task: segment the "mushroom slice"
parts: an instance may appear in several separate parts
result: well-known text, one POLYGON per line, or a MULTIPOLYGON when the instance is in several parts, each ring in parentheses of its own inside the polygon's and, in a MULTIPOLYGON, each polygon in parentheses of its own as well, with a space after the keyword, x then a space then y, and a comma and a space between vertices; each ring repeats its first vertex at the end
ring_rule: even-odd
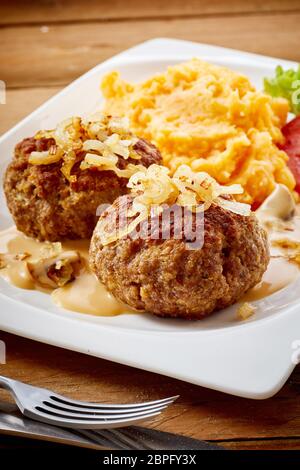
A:
POLYGON ((54 256, 49 258, 41 259, 35 262, 27 262, 27 266, 30 273, 35 282, 42 286, 42 287, 54 289, 60 287, 62 287, 68 283, 73 281, 79 273, 81 268, 83 267, 83 260, 79 253, 75 251, 66 251, 58 256, 54 256))

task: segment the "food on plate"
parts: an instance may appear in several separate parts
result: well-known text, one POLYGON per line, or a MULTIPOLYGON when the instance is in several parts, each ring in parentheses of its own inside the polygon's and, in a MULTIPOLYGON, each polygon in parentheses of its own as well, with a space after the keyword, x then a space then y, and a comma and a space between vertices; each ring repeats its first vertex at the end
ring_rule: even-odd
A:
POLYGON ((256 212, 256 216, 259 217, 260 222, 267 228, 278 228, 282 227, 285 228, 287 223, 293 219, 296 214, 297 206, 293 197, 290 191, 283 185, 278 184, 275 189, 272 193, 264 202, 259 208, 256 212))
POLYGON ((255 306, 247 302, 245 302, 241 305, 240 305, 237 311, 237 315, 238 319, 243 320, 245 320, 252 316, 255 312, 255 306))
POLYGON ((273 97, 283 97, 288 101, 290 110, 296 117, 283 126, 281 130, 284 138, 283 142, 278 142, 278 148, 286 152, 289 157, 288 165, 293 174, 296 181, 296 185, 295 190, 300 194, 300 116, 296 116, 300 114, 300 64, 297 70, 292 69, 284 70, 280 65, 275 69, 275 78, 265 78, 264 83, 265 91, 273 97))
POLYGON ((232 70, 207 63, 198 59, 194 59, 188 62, 170 67, 166 70, 141 83, 129 83, 122 79, 118 72, 110 72, 103 78, 101 87, 105 100, 105 112, 129 117, 133 132, 153 142, 162 153, 164 164, 174 171, 182 164, 189 165, 193 171, 206 171, 221 184, 226 185, 238 183, 242 185, 244 192, 236 196, 239 201, 252 204, 255 209, 271 194, 277 183, 284 184, 292 192, 295 186, 295 180, 287 164, 287 154, 276 146, 285 142, 280 128, 287 122, 288 102, 284 97, 273 98, 269 95, 255 89, 244 75, 232 70))
POLYGON ((107 292, 104 286, 100 284, 94 274, 90 271, 88 262, 89 240, 67 240, 61 243, 57 242, 53 243, 46 241, 42 242, 26 236, 12 227, 0 232, 0 277, 18 288, 41 291, 46 294, 50 295, 54 303, 60 307, 69 310, 93 315, 110 316, 128 312, 129 309, 107 292))
POLYGON ((30 254, 25 252, 26 253, 19 253, 15 254, 7 253, 0 253, 0 269, 4 269, 11 265, 12 263, 22 261, 30 257, 30 254))
POLYGON ((139 139, 130 132, 127 120, 103 115, 98 113, 85 119, 74 117, 61 122, 54 130, 38 132, 34 137, 25 139, 16 146, 13 160, 9 165, 5 174, 4 187, 8 207, 15 221, 17 228, 29 236, 41 240, 58 241, 66 239, 80 239, 90 237, 98 219, 97 208, 103 204, 110 204, 119 196, 128 192, 126 185, 130 176, 141 169, 155 163, 161 163, 161 155, 155 147, 144 139, 139 139))
POLYGON ((178 317, 188 319, 200 319, 239 300, 245 292, 260 281, 269 261, 269 253, 266 233, 250 210, 250 205, 235 202, 231 196, 243 191, 239 185, 225 187, 220 185, 206 173, 195 173, 186 165, 179 166, 173 176, 169 175, 167 169, 153 164, 147 170, 137 173, 130 178, 128 185, 132 190, 131 194, 119 197, 100 217, 92 238, 90 250, 90 264, 97 277, 115 297, 137 310, 150 312, 162 317, 178 317), (166 225, 171 229, 166 238, 164 214, 169 212, 171 223, 166 225))
POLYGON ((63 121, 53 130, 40 132, 16 145, 14 157, 5 174, 4 188, 8 205, 17 227, 0 232, 0 276, 16 287, 46 291, 58 306, 79 312, 104 316, 135 312, 148 312, 163 317, 197 320, 238 302, 232 312, 236 319, 244 320, 261 313, 258 301, 286 287, 300 276, 300 210, 298 205, 300 189, 300 116, 286 124, 288 108, 298 113, 297 105, 291 108, 293 80, 299 72, 277 70, 276 80, 265 80, 265 93, 255 90, 246 77, 237 72, 194 59, 186 63, 173 66, 142 83, 128 84, 114 71, 103 78, 104 110, 86 118, 74 117, 63 121))
POLYGON ((66 251, 57 256, 53 256, 49 258, 42 258, 33 262, 28 261, 26 264, 28 270, 34 281, 42 287, 47 288, 54 289, 58 287, 62 287, 71 282, 78 276, 83 266, 83 260, 78 252, 74 251, 66 251))
POLYGON ((255 213, 258 220, 268 233, 268 237, 270 253, 270 261, 266 272, 263 277, 262 281, 244 296, 244 300, 252 302, 268 296, 288 286, 299 278, 300 256, 300 243, 296 242, 300 239, 300 214, 299 205, 295 201, 288 189, 283 185, 277 185, 274 191, 264 202, 255 213))
POLYGON ((275 77, 269 78, 264 78, 264 88, 265 92, 269 94, 273 97, 283 97, 287 99, 290 107, 290 111, 296 115, 300 114, 300 95, 299 91, 300 87, 300 64, 296 70, 292 69, 284 70, 282 66, 277 66, 275 70, 275 77))
POLYGON ((294 176, 296 181, 296 185, 295 190, 300 194, 300 115, 289 122, 282 128, 282 132, 284 137, 284 143, 280 144, 279 147, 280 149, 285 151, 289 157, 288 165, 292 172, 294 176))
POLYGON ((0 253, 0 275, 12 284, 24 289, 28 289, 53 290, 64 286, 72 282, 81 275, 86 268, 86 263, 85 259, 78 250, 65 246, 58 242, 54 243, 46 242, 42 243, 24 236, 14 228, 1 232, 0 241, 4 238, 7 250, 6 252, 0 253))
POLYGON ((272 246, 273 246, 280 248, 283 252, 286 252, 282 255, 284 256, 289 260, 299 265, 300 267, 300 242, 296 240, 294 240, 287 238, 283 238, 281 239, 279 238, 272 241, 272 246))

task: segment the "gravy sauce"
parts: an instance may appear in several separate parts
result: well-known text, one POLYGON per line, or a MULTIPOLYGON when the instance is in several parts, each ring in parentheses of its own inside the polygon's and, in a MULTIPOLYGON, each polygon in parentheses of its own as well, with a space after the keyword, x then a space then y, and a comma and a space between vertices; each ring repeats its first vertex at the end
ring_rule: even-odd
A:
POLYGON ((288 239, 300 242, 300 205, 296 206, 293 198, 290 192, 284 185, 278 184, 273 192, 264 202, 256 212, 257 218, 267 231, 270 245, 270 252, 271 258, 267 269, 263 276, 262 281, 244 295, 242 301, 249 302, 259 300, 272 294, 286 287, 295 280, 300 274, 299 265, 286 259, 288 252, 272 245, 272 242, 277 239, 288 239))
POLYGON ((0 269, 0 276, 14 286, 24 289, 37 289, 50 294, 53 300, 57 305, 66 309, 82 313, 105 316, 112 316, 120 314, 124 312, 133 313, 129 308, 114 298, 97 279, 95 275, 91 272, 88 266, 88 260, 89 240, 69 241, 62 243, 62 252, 71 251, 75 251, 79 253, 86 262, 78 277, 72 282, 62 287, 57 288, 53 290, 44 288, 33 279, 27 267, 26 261, 34 262, 45 256, 50 255, 56 251, 57 244, 53 244, 48 242, 39 242, 29 238, 17 231, 16 227, 12 227, 7 230, 0 232, 0 253, 7 253, 13 257, 9 262, 7 267, 0 269), (18 260, 12 259, 17 254, 21 259, 24 255, 24 260, 18 260), (30 254, 30 256, 26 257, 26 254, 30 254))
MULTIPOLYGON (((29 238, 16 230, 15 226, 0 232, 0 253, 5 253, 9 258, 6 267, 0 269, 0 276, 12 285, 24 289, 37 289, 48 293, 57 305, 66 309, 82 313, 103 316, 114 316, 124 312, 136 313, 114 298, 97 279, 88 267, 88 260, 89 240, 69 241, 59 244, 37 241, 29 238), (85 261, 85 265, 76 279, 62 287, 52 289, 43 287, 32 278, 27 266, 27 261, 34 262, 53 254, 59 248, 60 252, 77 251, 85 261), (18 254, 18 260, 14 259, 18 254)), ((245 294, 242 300, 249 302, 261 299, 285 287, 296 279, 300 273, 299 266, 295 263, 289 261, 280 248, 272 246, 272 240, 279 238, 289 238, 300 242, 300 207, 296 208, 295 204, 287 189, 281 185, 277 185, 276 189, 257 211, 256 215, 268 231, 270 242, 271 259, 267 270, 259 284, 245 294)))

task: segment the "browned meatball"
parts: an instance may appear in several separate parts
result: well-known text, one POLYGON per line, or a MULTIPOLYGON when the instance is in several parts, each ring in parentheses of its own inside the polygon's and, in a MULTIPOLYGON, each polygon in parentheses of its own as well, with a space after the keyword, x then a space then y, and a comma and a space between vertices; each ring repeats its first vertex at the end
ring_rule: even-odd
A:
MULTIPOLYGON (((28 157, 32 151, 42 151, 47 150, 55 143, 53 139, 43 139, 26 138, 16 146, 14 158, 7 169, 4 180, 4 189, 8 206, 18 229, 27 235, 40 240, 59 241, 65 239, 90 238, 98 219, 96 212, 99 205, 112 203, 119 196, 127 192, 127 179, 118 177, 113 171, 101 171, 97 168, 84 170, 79 170, 79 165, 75 166, 72 172, 78 179, 74 182, 70 183, 61 172, 61 162, 45 165, 33 165, 28 162, 28 157)), ((161 156, 157 148, 148 142, 141 139, 135 145, 135 150, 142 158, 138 160, 129 159, 130 163, 138 163, 147 167, 154 163, 161 164, 161 156)), ((119 167, 124 168, 126 161, 119 157, 119 167)))
MULTIPOLYGON (((100 226, 104 219, 108 224, 115 219, 115 211, 122 211, 131 206, 132 196, 122 196, 101 216, 92 238, 90 252, 90 261, 91 267, 99 279, 113 295, 135 309, 146 311, 165 317, 181 317, 187 319, 200 319, 215 311, 226 307, 237 301, 249 289, 259 282, 268 265, 269 255, 266 232, 260 226, 255 216, 242 216, 213 205, 204 213, 204 243, 202 248, 188 249, 186 237, 182 233, 182 239, 174 239, 172 229, 170 239, 151 240, 149 235, 133 239, 128 235, 103 247, 101 240, 100 226)), ((195 214, 192 223, 196 223, 195 214)))

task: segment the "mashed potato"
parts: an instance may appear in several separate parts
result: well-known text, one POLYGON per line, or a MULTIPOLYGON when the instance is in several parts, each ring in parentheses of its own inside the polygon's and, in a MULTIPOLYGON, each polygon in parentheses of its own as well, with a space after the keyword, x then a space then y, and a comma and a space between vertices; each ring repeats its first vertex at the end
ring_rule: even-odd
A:
POLYGON ((295 180, 287 166, 287 155, 275 146, 284 140, 280 129, 286 121, 288 110, 288 102, 280 98, 275 99, 255 89, 246 77, 236 72, 204 62, 198 59, 194 59, 186 63, 170 67, 164 73, 158 74, 144 82, 135 84, 125 82, 116 71, 105 76, 102 82, 102 91, 106 99, 104 112, 114 115, 126 116, 130 118, 132 130, 138 135, 152 141, 161 150, 165 163, 173 172, 181 164, 187 164, 195 171, 206 171, 222 184, 240 183, 244 189, 243 195, 238 196, 238 200, 258 206, 273 190, 276 183, 282 183, 292 191, 295 185, 295 180))

